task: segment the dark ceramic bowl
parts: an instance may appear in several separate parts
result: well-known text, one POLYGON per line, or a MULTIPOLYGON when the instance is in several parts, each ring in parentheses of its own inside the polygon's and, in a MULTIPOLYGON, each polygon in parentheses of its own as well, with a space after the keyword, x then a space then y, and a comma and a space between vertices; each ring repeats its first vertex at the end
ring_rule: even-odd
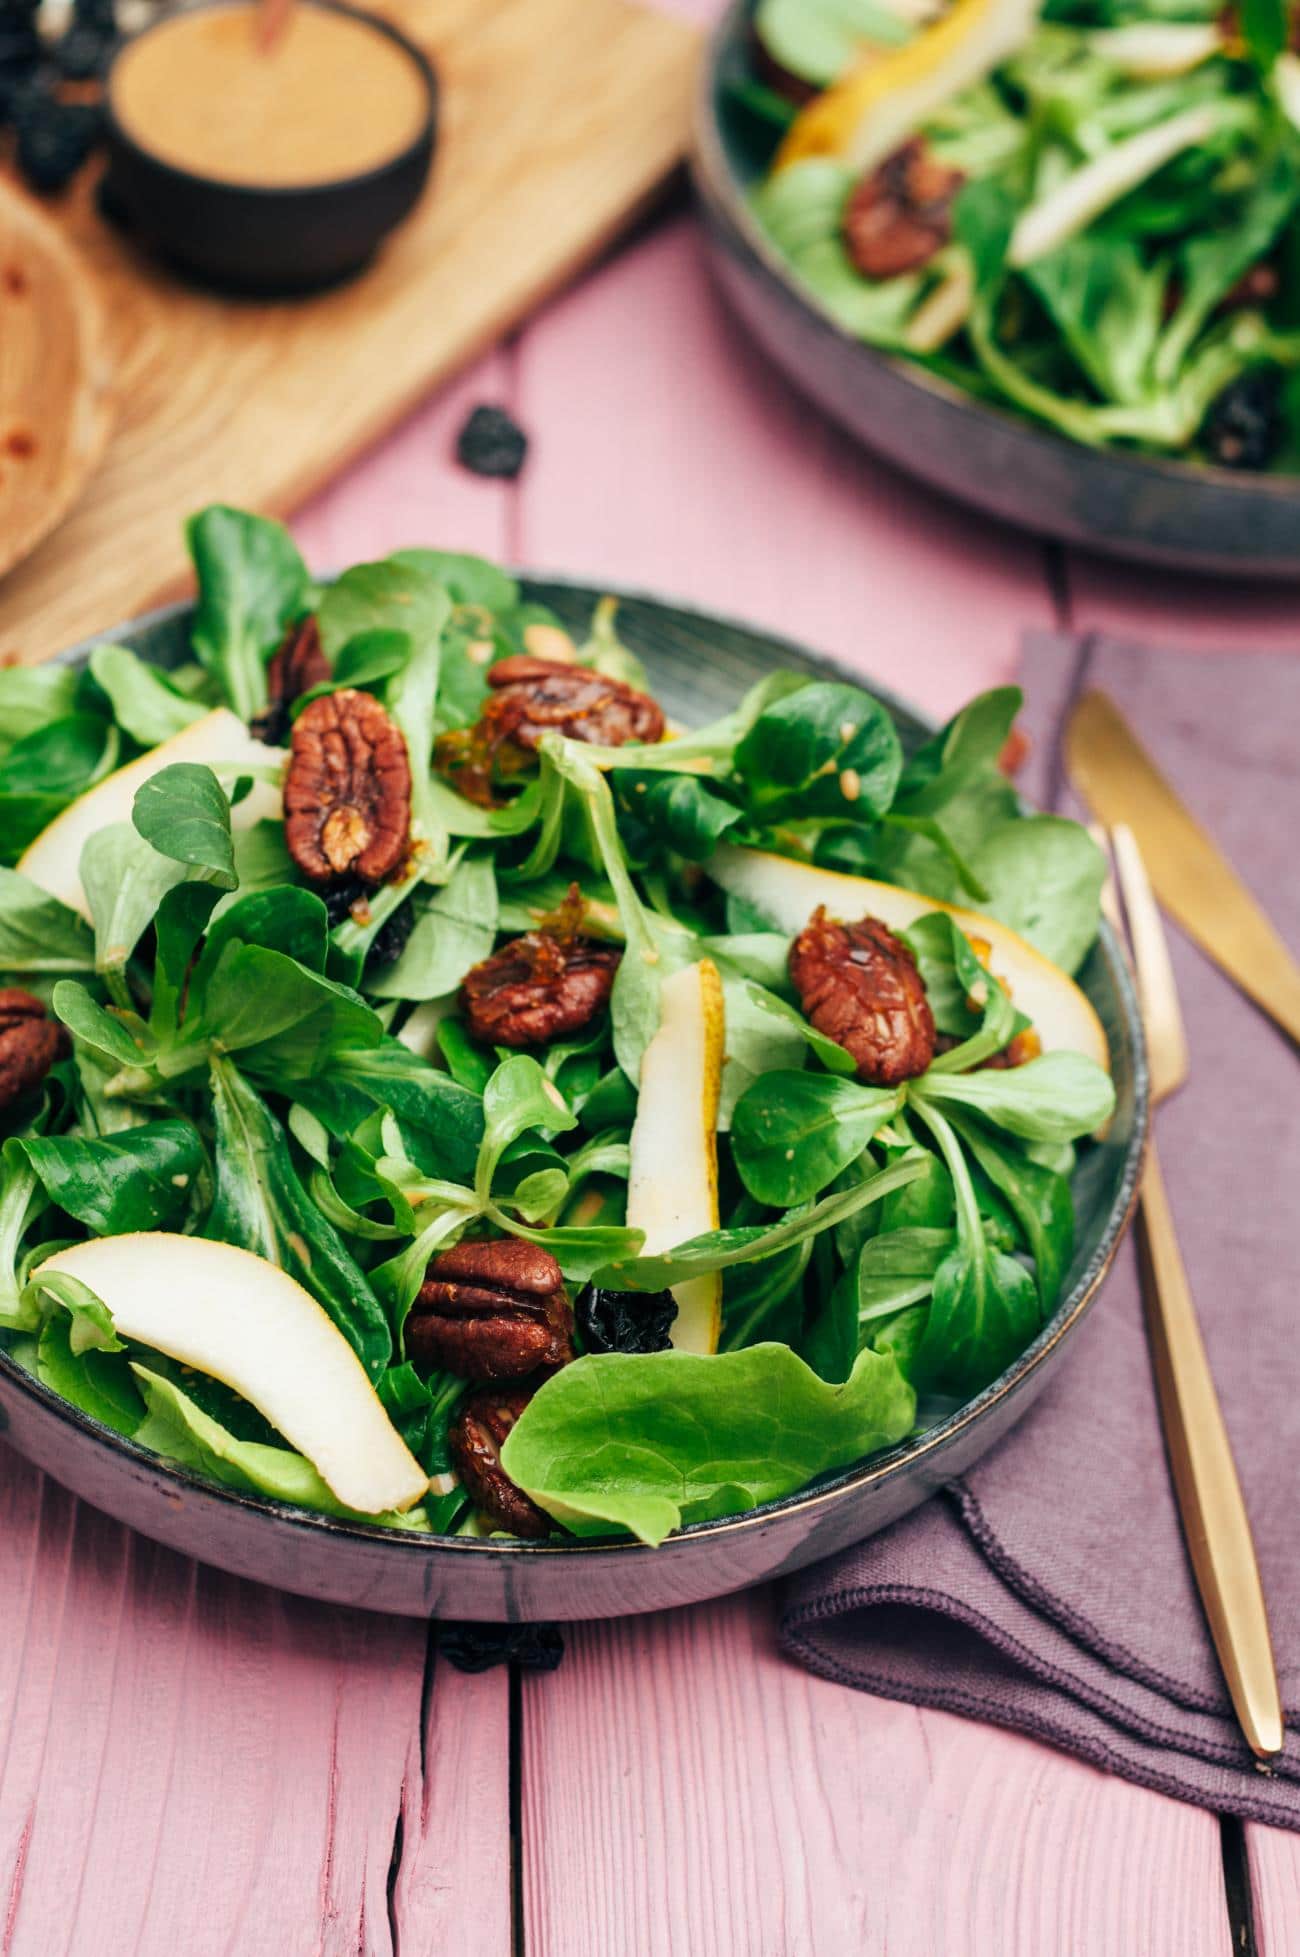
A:
POLYGON ((922 367, 869 347, 837 326, 803 289, 750 210, 749 197, 770 160, 771 138, 733 98, 730 86, 751 72, 750 21, 756 0, 734 0, 713 36, 702 68, 696 106, 692 169, 718 284, 755 340, 796 386, 867 445, 940 490, 1032 531, 1133 559, 1205 572, 1275 578, 1300 578, 1300 480, 1089 449, 976 399, 922 367))
MULTIPOLYGON (((1074 1184, 1079 1236, 1062 1303, 1035 1342, 992 1386, 919 1437, 744 1516, 689 1526, 655 1550, 629 1541, 521 1543, 409 1535, 306 1513, 282 1504, 229 1492, 161 1460, 68 1405, 0 1353, 0 1425, 11 1445, 88 1501, 159 1541, 235 1573, 321 1599, 420 1616, 509 1621, 586 1618, 646 1611, 720 1595, 796 1568, 873 1534, 966 1469, 1020 1417, 1056 1368, 1103 1281, 1133 1208, 1147 1115, 1146 1067, 1136 1004, 1127 969, 1106 929, 1079 979, 1105 1023, 1119 1104, 1107 1138, 1084 1151, 1074 1184)), ((657 697, 683 724, 701 723, 730 708, 745 688, 776 666, 861 681, 860 677, 765 632, 631 593, 620 600, 620 632, 645 662, 657 697)), ((164 668, 189 658, 189 606, 167 609, 108 634, 164 668)), ((549 580, 525 580, 526 593, 578 628, 587 625, 598 590, 549 580)), ((893 713, 905 746, 914 746, 929 730, 911 710, 874 688, 893 713)), ((80 664, 85 647, 65 656, 80 664)))
MULTIPOLYGON (((225 290, 264 297, 287 296, 337 283, 363 270, 387 235, 412 211, 426 185, 434 150, 438 95, 436 75, 426 55, 391 23, 335 0, 309 0, 312 5, 359 19, 400 47, 418 71, 427 89, 427 113, 416 137, 391 159, 361 174, 321 183, 276 187, 236 184, 190 172, 162 160, 128 134, 114 114, 111 69, 106 94, 108 169, 101 194, 105 210, 142 243, 182 271, 225 290)), ((143 32, 168 26, 170 14, 143 32)))

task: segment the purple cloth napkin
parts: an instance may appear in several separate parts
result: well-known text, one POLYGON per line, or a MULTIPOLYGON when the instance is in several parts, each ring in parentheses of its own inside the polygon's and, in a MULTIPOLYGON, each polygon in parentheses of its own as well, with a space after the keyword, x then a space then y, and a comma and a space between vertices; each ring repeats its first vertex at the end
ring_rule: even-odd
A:
MULTIPOLYGON (((829 1678, 902 1700, 938 1706, 1025 1732, 1142 1784, 1209 1808, 1300 1829, 1300 1059, 1287 1041, 1176 928, 1169 933, 1193 1059, 1189 1083, 1155 1115, 1163 1166, 1256 1536, 1289 1729, 1285 1757, 1272 1776, 1257 1771, 1234 1723, 1185 1552, 1163 1450, 1131 1241, 1122 1250, 1060 1373, 1014 1431, 967 1475, 887 1532, 789 1581, 782 1600, 781 1637, 786 1652, 829 1678)), ((1227 853, 1292 948, 1300 954, 1300 660, 1274 655, 1192 655, 1040 633, 1025 644, 1026 727, 1035 745, 1022 782, 1031 799, 1073 812, 1057 744, 1062 715, 1081 689, 1100 685, 1118 703, 1186 803, 1227 853)))

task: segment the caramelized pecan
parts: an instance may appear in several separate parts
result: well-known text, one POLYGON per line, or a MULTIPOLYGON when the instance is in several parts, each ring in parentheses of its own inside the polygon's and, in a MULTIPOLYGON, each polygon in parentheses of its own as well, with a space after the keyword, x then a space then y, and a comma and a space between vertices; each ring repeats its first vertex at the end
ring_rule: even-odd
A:
POLYGON ((466 1397, 449 1427, 448 1442, 452 1464, 475 1509, 496 1528, 527 1539, 539 1539, 550 1534, 551 1521, 508 1477, 500 1463, 500 1450, 535 1389, 531 1384, 502 1387, 483 1387, 466 1397))
POLYGON ((923 137, 914 136, 863 178, 849 197, 843 216, 843 238, 853 264, 868 278, 885 280, 923 267, 949 240, 952 233, 952 204, 964 181, 963 172, 946 167, 932 155, 923 137))
POLYGON ((502 1239, 463 1242, 434 1256, 405 1326, 406 1353, 420 1370, 445 1370, 478 1382, 518 1379, 543 1369, 555 1370, 573 1359, 572 1314, 559 1265, 546 1250, 510 1236, 502 1239))
POLYGON ((36 1091, 56 1060, 69 1050, 67 1029, 48 1017, 42 1001, 19 987, 0 988, 0 1113, 36 1091))
POLYGON ((881 921, 868 917, 847 925, 833 921, 821 906, 790 947, 789 973, 802 1001, 805 1014, 819 1031, 845 1048, 855 1059, 859 1079, 886 1087, 923 1073, 935 1056, 936 1028, 913 953, 881 921))
POLYGON ((257 738, 271 745, 282 745, 288 738, 291 725, 290 709, 299 697, 331 677, 331 669, 322 649, 316 617, 311 615, 289 626, 267 667, 268 707, 251 722, 252 731, 257 738))
POLYGON ((405 739, 378 701, 365 692, 345 689, 314 700, 299 717, 293 729, 290 762, 284 795, 286 843, 295 862, 308 880, 324 886, 351 874, 370 886, 380 883, 401 867, 409 844, 411 777, 405 739))
POLYGON ((462 1004, 472 1032, 484 1042, 519 1047, 540 1046, 582 1030, 608 1002, 621 954, 617 947, 599 943, 565 927, 565 912, 581 917, 581 900, 575 884, 550 928, 538 929, 510 942, 468 972, 462 984, 462 1004))
MULTIPOLYGON (((486 674, 491 694, 476 725, 440 736, 435 752, 435 767, 468 799, 489 807, 494 803, 494 782, 522 772, 544 733, 550 730, 590 744, 620 746, 632 741, 657 742, 666 728, 663 713, 654 700, 623 682, 563 658, 519 654, 497 661, 486 674)), ((554 629, 529 627, 530 633, 554 629)))

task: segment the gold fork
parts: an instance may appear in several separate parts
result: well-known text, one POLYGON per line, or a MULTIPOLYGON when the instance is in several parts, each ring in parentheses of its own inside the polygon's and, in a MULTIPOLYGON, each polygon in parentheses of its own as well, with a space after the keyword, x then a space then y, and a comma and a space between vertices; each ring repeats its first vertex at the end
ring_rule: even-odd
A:
MULTIPOLYGON (((1262 1768, 1283 1750, 1283 1719, 1264 1598, 1248 1516, 1177 1238, 1153 1135, 1148 1140, 1139 1207, 1139 1238, 1147 1325, 1164 1434, 1188 1550, 1218 1657, 1242 1732, 1262 1768)), ((1124 913, 1110 892, 1109 915, 1130 947, 1147 1043, 1153 1108, 1182 1085, 1188 1070, 1187 1044, 1164 928, 1136 839, 1125 824, 1094 833, 1111 859, 1124 913)))

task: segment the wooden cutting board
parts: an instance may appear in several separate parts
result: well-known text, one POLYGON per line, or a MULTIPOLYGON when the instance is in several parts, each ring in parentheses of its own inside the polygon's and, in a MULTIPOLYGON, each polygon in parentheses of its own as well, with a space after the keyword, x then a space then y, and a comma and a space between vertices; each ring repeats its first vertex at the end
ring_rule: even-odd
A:
POLYGON ((0 574, 16 563, 55 527, 75 500, 102 455, 111 427, 110 365, 106 351, 102 311, 93 279, 62 233, 30 198, 0 181, 0 574))
POLYGON ((95 212, 93 185, 78 186, 64 224, 100 280, 115 368, 117 429, 108 454, 71 516, 0 584, 0 661, 36 660, 178 592, 187 578, 180 524, 188 512, 214 499, 286 514, 401 417, 430 388, 487 347, 608 244, 666 180, 685 153, 697 36, 685 23, 617 0, 392 0, 385 10, 428 50, 442 82, 438 154, 426 199, 362 279, 330 293, 288 303, 232 302, 185 286, 141 256, 95 212))

